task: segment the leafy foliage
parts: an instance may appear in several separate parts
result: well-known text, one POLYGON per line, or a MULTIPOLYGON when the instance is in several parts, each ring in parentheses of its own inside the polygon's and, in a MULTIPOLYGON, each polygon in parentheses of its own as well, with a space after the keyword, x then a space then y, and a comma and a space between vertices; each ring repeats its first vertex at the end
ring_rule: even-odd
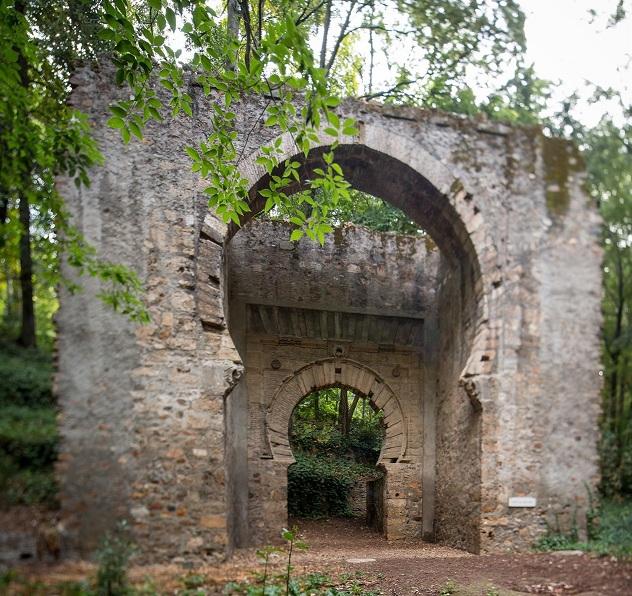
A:
POLYGON ((0 377, 4 380, 0 387, 0 505, 5 506, 23 504, 44 504, 50 506, 56 506, 57 485, 54 478, 53 467, 57 454, 58 437, 55 408, 51 390, 52 372, 50 355, 40 350, 19 348, 12 345, 4 345, 0 351, 0 377))
POLYGON ((370 83, 369 98, 379 97, 388 102, 409 104, 440 108, 446 97, 455 97, 459 90, 467 87, 467 75, 473 73, 489 78, 504 75, 508 67, 520 65, 525 47, 524 23, 525 17, 517 1, 484 0, 479 2, 456 0, 435 1, 427 0, 416 1, 396 0, 395 4, 400 16, 401 26, 390 25, 384 15, 388 14, 389 1, 377 3, 383 8, 370 24, 389 42, 394 39, 414 48, 406 60, 394 61, 397 74, 395 81, 390 85, 370 83))
POLYGON ((50 465, 55 461, 57 440, 56 417, 55 411, 49 408, 26 408, 15 406, 9 406, 2 409, 2 419, 0 419, 0 448, 5 455, 9 457, 20 467, 27 467, 42 468, 50 465))
POLYGON ((611 555, 628 558, 632 556, 632 501, 604 500, 597 514, 598 526, 589 535, 588 542, 580 542, 577 527, 573 526, 568 532, 562 532, 557 528, 551 528, 548 534, 538 541, 535 549, 544 551, 555 550, 582 550, 603 555, 611 555))
POLYGON ((425 233, 399 209, 379 198, 351 188, 349 199, 340 202, 334 212, 334 219, 340 222, 348 222, 366 227, 379 232, 394 232, 407 235, 419 235, 425 233))
POLYGON ((605 119, 594 129, 581 132, 580 141, 585 144, 590 192, 598 203, 605 223, 603 230, 604 262, 604 297, 603 301, 604 327, 603 335, 605 375, 603 421, 603 435, 601 447, 603 480, 602 489, 606 497, 618 494, 632 496, 632 129, 632 125, 617 126, 610 119, 605 119))
POLYGON ((0 385, 0 407, 9 406, 29 406, 33 407, 52 406, 54 402, 52 391, 52 360, 49 352, 42 350, 21 348, 12 344, 0 344, 0 377, 3 381, 0 385))
POLYGON ((381 411, 375 410, 368 400, 352 393, 346 392, 347 406, 347 415, 351 421, 344 426, 341 420, 342 413, 341 400, 345 398, 344 392, 339 387, 315 391, 300 402, 293 413, 290 431, 290 441, 293 449, 304 453, 337 457, 344 457, 365 464, 374 465, 379 456, 384 436, 383 415, 381 411), (349 413, 348 408, 354 408, 349 413))
MULTIPOLYGON (((615 432, 606 427, 614 421, 608 417, 604 423, 605 428, 602 433, 599 450, 601 465, 601 489, 604 496, 613 497, 619 495, 623 495, 629 498, 632 493, 632 444, 627 435, 629 431, 629 421, 615 419, 616 426, 624 426, 625 435, 620 439, 615 432)), ((606 401, 609 398, 606 393, 606 401)))
POLYGON ((130 559, 136 550, 128 534, 128 529, 125 522, 120 522, 115 532, 106 535, 97 554, 98 567, 96 579, 96 596, 123 596, 135 594, 126 575, 130 559))
POLYGON ((15 406, 5 406, 0 409, 0 503, 5 506, 21 504, 31 505, 42 503, 53 507, 56 503, 57 488, 53 472, 53 466, 57 453, 58 436, 56 424, 56 412, 51 408, 15 406))
POLYGON ((351 489, 356 482, 361 479, 374 479, 381 476, 381 471, 374 467, 358 463, 342 458, 334 458, 330 456, 301 454, 297 453, 295 457, 297 462, 288 469, 288 505, 290 515, 301 517, 347 517, 352 515, 348 498, 351 489))
MULTIPOLYGON (((330 217, 332 225, 339 225, 350 223, 368 228, 368 229, 380 232, 393 232, 405 235, 422 235, 426 233, 419 226, 409 219, 405 213, 384 200, 358 190, 350 188, 348 197, 342 198, 331 212, 330 217)), ((263 214, 273 219, 288 221, 288 216, 282 213, 280 209, 274 208, 269 214, 263 214)), ((320 201, 318 193, 306 193, 313 197, 316 202, 320 201)))
POLYGON ((302 517, 348 516, 352 514, 349 501, 350 491, 357 481, 381 478, 384 473, 375 467, 383 441, 384 432, 381 412, 373 410, 366 400, 339 388, 331 388, 315 392, 300 402, 293 414, 290 432, 290 440, 296 461, 288 470, 288 507, 291 515, 302 517), (347 408, 343 407, 343 400, 347 400, 347 408), (342 417, 350 419, 343 422, 342 417))
POLYGON ((70 91, 69 78, 73 62, 79 59, 93 57, 95 51, 105 48, 94 36, 99 28, 99 6, 87 0, 72 0, 50 4, 32 0, 1 0, 0 5, 0 111, 0 257, 3 265, 0 280, 0 307, 4 312, 3 328, 10 333, 15 334, 15 320, 22 320, 21 339, 28 345, 35 344, 34 317, 42 327, 38 338, 50 346, 53 334, 50 319, 56 307, 54 288, 60 281, 59 261, 62 254, 68 255, 70 264, 104 282, 101 296, 110 304, 136 320, 148 320, 140 298, 140 284, 135 274, 126 268, 102 262, 73 226, 54 184, 58 175, 70 176, 78 187, 89 185, 88 169, 103 162, 91 135, 86 117, 69 107, 66 102, 70 91), (35 318, 30 312, 35 307, 35 318))
POLYGON ((372 465, 377 461, 382 445, 384 432, 381 423, 382 416, 379 415, 365 421, 354 419, 348 434, 344 434, 335 426, 324 424, 318 426, 308 420, 294 419, 292 426, 291 442, 293 448, 304 453, 334 457, 343 455, 361 463, 372 465))
POLYGON ((299 160, 282 158, 283 150, 280 139, 262 149, 258 162, 270 174, 270 186, 260 192, 266 199, 265 212, 276 206, 284 211, 296 228, 292 236, 296 239, 304 235, 321 242, 331 227, 328 223, 328 214, 341 198, 348 196, 348 184, 339 165, 334 162, 334 151, 341 137, 355 134, 354 121, 341 118, 333 111, 339 101, 329 93, 324 70, 316 66, 305 30, 298 25, 297 10, 293 2, 279 2, 253 40, 249 29, 246 53, 242 53, 237 43, 238 31, 230 31, 224 36, 220 34, 221 18, 202 0, 151 0, 144 12, 120 0, 104 4, 107 27, 102 35, 114 44, 117 82, 130 86, 132 99, 120 102, 112 108, 111 126, 120 130, 124 141, 129 142, 132 136, 142 138, 142 129, 149 120, 162 120, 161 110, 168 107, 172 116, 182 113, 192 117, 191 98, 186 90, 191 81, 185 75, 178 60, 180 53, 169 46, 165 39, 178 29, 185 37, 191 52, 191 77, 211 100, 221 92, 221 101, 212 101, 211 126, 213 131, 199 146, 186 149, 194 168, 206 181, 209 204, 224 221, 239 224, 241 217, 250 210, 247 198, 247 182, 239 172, 238 163, 242 155, 236 148, 235 115, 229 107, 245 95, 261 95, 266 101, 261 118, 264 125, 290 135, 299 151, 306 157, 312 144, 319 142, 319 127, 331 138, 331 149, 323 154, 323 167, 317 167, 308 185, 311 190, 320 192, 323 200, 317 203, 307 194, 288 195, 285 191, 289 184, 299 179, 299 160), (150 80, 155 73, 168 99, 158 94, 150 80))

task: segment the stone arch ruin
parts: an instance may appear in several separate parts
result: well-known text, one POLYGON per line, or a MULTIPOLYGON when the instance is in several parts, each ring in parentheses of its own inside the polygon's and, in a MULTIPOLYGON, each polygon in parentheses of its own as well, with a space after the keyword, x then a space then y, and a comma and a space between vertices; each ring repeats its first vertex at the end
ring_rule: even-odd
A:
MULTIPOLYGON (((301 400, 315 390, 330 387, 346 387, 367 398, 375 408, 383 411, 385 431, 384 443, 376 465, 380 466, 385 473, 385 484, 382 488, 381 508, 384 519, 380 519, 377 525, 381 528, 388 539, 407 538, 413 528, 412 537, 419 533, 411 514, 418 509, 414 507, 407 511, 398 510, 399 491, 413 477, 419 474, 420 466, 418 455, 408 452, 408 426, 405 410, 394 392, 375 371, 357 362, 337 356, 308 364, 286 378, 274 395, 267 409, 265 422, 267 443, 270 449, 260 457, 269 458, 274 470, 270 475, 269 483, 277 488, 285 485, 288 467, 295 462, 289 440, 289 428, 293 411, 301 400)), ((286 499, 281 498, 275 502, 280 513, 272 519, 287 518, 286 499)), ((266 524, 269 529, 268 539, 274 540, 278 529, 275 524, 266 524)), ((412 496, 415 500, 420 501, 419 483, 415 483, 412 496)), ((265 500, 265 493, 257 498, 265 500)))
POLYGON ((292 413, 300 401, 315 390, 331 387, 345 387, 354 391, 367 398, 377 409, 384 410, 385 439, 378 463, 397 463, 405 460, 407 448, 407 430, 402 406, 394 392, 381 378, 377 373, 359 363, 338 357, 317 361, 300 369, 287 379, 275 394, 266 412, 266 428, 269 451, 268 455, 272 459, 286 463, 294 463, 288 437, 289 427, 292 413))
MULTIPOLYGON (((107 259, 132 265, 144 279, 151 324, 139 327, 110 312, 94 298, 99 289, 89 280, 82 294, 60 293, 57 388, 61 409, 62 448, 58 466, 64 521, 68 529, 68 550, 86 553, 96 546, 100 534, 122 518, 130 519, 139 546, 154 559, 222 558, 236 546, 266 542, 277 534, 285 512, 285 475, 290 461, 284 425, 294 403, 313 387, 339 382, 382 398, 372 384, 381 382, 396 399, 392 429, 403 428, 388 444, 385 530, 389 539, 432 540, 478 552, 526 549, 545 529, 547 515, 569 516, 587 506, 586 486, 598 482, 596 442, 599 407, 600 252, 598 215, 582 191, 582 167, 574 147, 533 130, 413 109, 347 101, 339 110, 359 123, 359 136, 345 139, 335 154, 352 186, 393 203, 428 232, 428 237, 399 236, 348 226, 335 230, 322 248, 305 240, 291 244, 286 224, 254 218, 239 229, 225 226, 206 208, 202 181, 192 172, 184 150, 207 134, 207 101, 193 85, 194 117, 149 124, 144 141, 128 147, 106 125, 109 103, 121 94, 107 72, 84 70, 75 75, 74 105, 88 113, 107 164, 93 172, 91 189, 77 189, 63 179, 59 184, 78 227, 107 259)), ((249 181, 253 216, 259 211, 266 175, 254 161, 271 134, 258 121, 263 99, 245 97, 236 108, 242 171, 249 181)), ((307 180, 328 141, 325 135, 302 162, 300 179, 307 180)), ((288 138, 280 138, 287 157, 298 154, 288 138)))

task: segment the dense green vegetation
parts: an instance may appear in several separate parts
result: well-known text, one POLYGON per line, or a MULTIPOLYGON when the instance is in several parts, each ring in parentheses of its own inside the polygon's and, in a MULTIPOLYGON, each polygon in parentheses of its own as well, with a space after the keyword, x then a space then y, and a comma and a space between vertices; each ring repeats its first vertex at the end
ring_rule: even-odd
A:
POLYGON ((563 532, 558 525, 551 527, 548 534, 537 543, 536 548, 540 550, 581 550, 602 555, 607 554, 622 557, 632 557, 632 501, 604 500, 598 511, 594 512, 594 519, 590 518, 589 530, 587 540, 581 540, 576 524, 567 532, 563 532))
POLYGON ((54 402, 52 391, 52 358, 49 351, 34 349, 22 348, 12 343, 0 342, 0 377, 4 381, 0 385, 0 406, 24 406, 33 407, 52 406, 54 402))
POLYGON ((290 515, 305 517, 342 517, 352 515, 348 496, 355 482, 380 478, 383 472, 375 467, 380 452, 384 434, 381 411, 374 411, 368 400, 345 389, 332 388, 315 392, 308 396, 298 405, 293 413, 290 432, 290 441, 296 461, 288 470, 288 508, 290 515))
POLYGON ((57 435, 56 412, 50 408, 44 407, 32 408, 21 406, 0 407, 0 505, 23 505, 44 504, 52 506, 56 503, 56 494, 57 490, 52 469, 57 453, 57 435))
POLYGON ((389 203, 377 197, 352 189, 349 200, 341 201, 337 206, 334 213, 335 220, 342 223, 348 222, 381 232, 395 232, 400 234, 417 235, 424 234, 423 230, 406 216, 402 211, 389 203))
POLYGON ((53 472, 53 465, 56 459, 58 438, 56 416, 51 387, 52 365, 50 355, 32 348, 20 348, 10 345, 0 345, 0 378, 4 379, 0 387, 0 507, 41 504, 55 507, 57 489, 53 472))
POLYGON ((588 130, 576 125, 576 138, 585 148, 590 192, 599 206, 604 222, 603 234, 604 260, 604 289, 603 306, 604 322, 603 341, 604 391, 601 452, 602 472, 602 493, 609 497, 622 496, 632 499, 632 122, 630 118, 624 125, 616 125, 611 118, 605 117, 596 128, 588 130))

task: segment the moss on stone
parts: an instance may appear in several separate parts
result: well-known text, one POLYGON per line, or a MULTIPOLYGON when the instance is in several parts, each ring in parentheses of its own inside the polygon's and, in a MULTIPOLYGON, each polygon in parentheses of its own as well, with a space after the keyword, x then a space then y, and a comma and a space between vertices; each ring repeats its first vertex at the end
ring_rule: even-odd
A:
POLYGON ((582 169, 582 161, 578 150, 575 145, 561 138, 543 137, 543 155, 546 190, 546 203, 549 213, 555 217, 561 217, 567 213, 570 205, 569 178, 571 173, 582 169))

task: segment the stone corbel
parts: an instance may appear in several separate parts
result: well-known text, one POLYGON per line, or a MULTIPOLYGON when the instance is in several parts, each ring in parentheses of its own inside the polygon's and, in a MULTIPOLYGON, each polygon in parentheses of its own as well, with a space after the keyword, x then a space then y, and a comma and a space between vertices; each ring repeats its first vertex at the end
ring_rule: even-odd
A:
POLYGON ((228 396, 228 394, 232 391, 242 378, 244 374, 245 370, 243 365, 231 361, 230 365, 226 366, 224 370, 224 379, 226 387, 224 397, 228 396))
POLYGON ((459 386, 463 388, 467 395, 473 408, 477 412, 482 412, 481 391, 475 377, 462 376, 459 380, 459 386))

